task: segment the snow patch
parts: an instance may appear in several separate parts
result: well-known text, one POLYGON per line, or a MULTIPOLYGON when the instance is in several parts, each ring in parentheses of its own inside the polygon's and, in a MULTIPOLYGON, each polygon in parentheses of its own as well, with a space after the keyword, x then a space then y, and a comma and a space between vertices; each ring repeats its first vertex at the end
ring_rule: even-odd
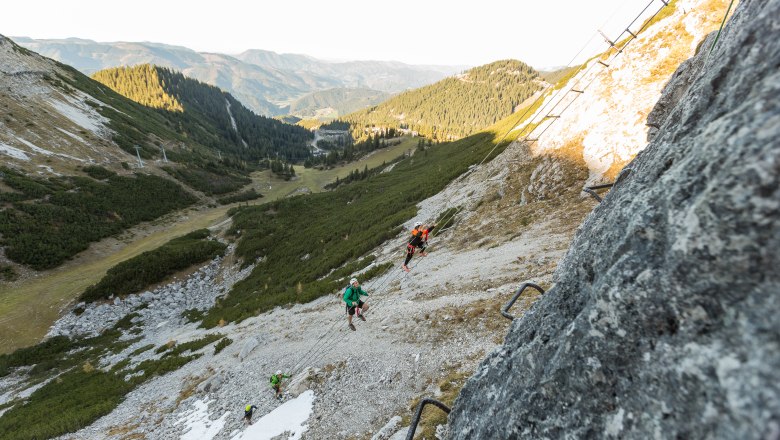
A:
POLYGON ((230 102, 226 100, 226 108, 230 118, 232 127, 235 132, 238 133, 237 126, 237 125, 233 116, 231 112, 231 107, 230 102))
POLYGON ((20 160, 29 161, 30 157, 23 151, 0 142, 0 152, 4 153, 12 158, 20 160))
POLYGON ((307 390, 298 397, 283 404, 268 414, 256 421, 242 432, 232 437, 232 440, 269 440, 286 432, 292 433, 287 440, 293 440, 300 439, 302 435, 307 429, 306 423, 312 413, 314 400, 315 396, 313 390, 307 390))
POLYGON ((215 420, 210 420, 208 410, 208 406, 212 401, 205 402, 201 400, 196 400, 193 405, 193 408, 185 413, 183 418, 176 422, 176 425, 182 424, 186 425, 184 431, 180 438, 182 440, 212 440, 224 427, 226 418, 231 414, 228 411, 219 418, 215 420))
POLYGON ((50 382, 53 378, 50 378, 40 383, 25 389, 25 390, 21 391, 17 396, 17 398, 26 399, 30 397, 33 393, 44 386, 50 382))
POLYGON ((18 137, 16 139, 34 151, 38 153, 42 154, 46 156, 58 156, 77 161, 81 162, 85 162, 84 160, 73 156, 61 153, 55 153, 40 147, 39 147, 32 143, 22 138, 18 137))
POLYGON ((57 127, 57 131, 58 130, 70 137, 82 143, 87 143, 83 138, 68 131, 59 127, 57 127))
POLYGON ((108 120, 98 114, 90 108, 82 107, 76 104, 86 105, 82 101, 70 102, 65 102, 55 99, 48 101, 57 111, 77 125, 98 135, 104 128, 103 123, 108 120))
MULTIPOLYGON (((49 166, 43 165, 38 165, 38 168, 40 168, 51 174, 55 175, 56 176, 62 176, 62 174, 55 172, 53 168, 49 166)), ((39 174, 43 174, 43 173, 39 171, 39 174)))

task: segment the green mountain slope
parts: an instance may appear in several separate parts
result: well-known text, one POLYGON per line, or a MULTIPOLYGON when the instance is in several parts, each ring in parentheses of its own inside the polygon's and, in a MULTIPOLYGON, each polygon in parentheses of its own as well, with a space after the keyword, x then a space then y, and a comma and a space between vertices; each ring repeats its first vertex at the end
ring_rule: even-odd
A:
MULTIPOLYGON (((208 328, 222 321, 239 321, 280 305, 294 302, 303 303, 334 291, 345 283, 344 277, 369 265, 373 258, 360 258, 400 231, 401 224, 417 213, 417 203, 437 193, 474 164, 496 157, 517 136, 508 132, 527 116, 521 110, 484 130, 460 140, 433 145, 428 148, 419 147, 413 157, 398 161, 391 171, 369 175, 364 179, 340 186, 332 191, 285 199, 259 206, 233 209, 233 234, 241 233, 236 254, 247 262, 263 259, 246 279, 236 283, 231 292, 208 312, 203 322, 208 328)), ((376 266, 361 276, 367 280, 388 267, 376 266)))
POLYGON ((0 245, 3 249, 2 271, 7 271, 6 261, 38 270, 54 268, 87 248, 89 244, 195 203, 199 197, 178 184, 173 178, 206 194, 221 194, 236 191, 250 182, 247 175, 259 158, 272 154, 287 158, 305 157, 308 153, 307 143, 312 135, 305 129, 253 114, 227 93, 168 70, 148 67, 116 74, 115 79, 136 97, 147 96, 146 103, 159 109, 136 103, 72 68, 29 51, 0 36, 0 70, 7 73, 0 77, 0 104, 5 110, 0 145, 3 167, 0 171, 0 245), (135 165, 136 146, 144 164, 143 169, 135 165), (169 163, 164 162, 163 147, 169 163))
POLYGON ((474 133, 511 114, 517 106, 543 86, 542 80, 533 68, 517 60, 504 60, 471 69, 462 74, 447 78, 434 84, 400 94, 377 106, 347 115, 339 119, 349 122, 359 138, 363 128, 373 126, 403 128, 415 131, 424 136, 440 141, 460 138, 474 133))
POLYGON ((271 155, 278 155, 292 161, 302 160, 309 156, 308 141, 312 136, 310 132, 299 127, 254 114, 229 94, 215 87, 187 77, 170 69, 147 65, 109 69, 93 73, 93 78, 134 101, 160 109, 176 110, 176 104, 183 110, 160 112, 169 122, 201 144, 232 156, 242 161, 256 161, 271 155))

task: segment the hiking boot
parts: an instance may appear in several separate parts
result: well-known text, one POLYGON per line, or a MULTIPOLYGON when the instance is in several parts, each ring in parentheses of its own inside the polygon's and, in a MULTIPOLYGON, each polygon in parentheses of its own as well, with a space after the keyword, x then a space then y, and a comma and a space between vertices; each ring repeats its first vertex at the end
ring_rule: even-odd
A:
POLYGON ((349 328, 354 331, 356 331, 356 330, 355 326, 351 323, 349 323, 349 328))
POLYGON ((361 320, 365 322, 366 320, 367 319, 363 316, 362 312, 361 314, 358 314, 358 316, 361 320))

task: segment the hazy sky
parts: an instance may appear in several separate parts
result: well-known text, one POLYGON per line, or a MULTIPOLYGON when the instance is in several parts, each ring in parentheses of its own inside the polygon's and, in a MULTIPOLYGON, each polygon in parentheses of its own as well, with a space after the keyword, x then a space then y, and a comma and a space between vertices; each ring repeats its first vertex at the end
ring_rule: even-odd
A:
MULTIPOLYGON (((651 0, 480 0, 476 1, 438 0, 348 1, 344 0, 256 1, 221 0, 217 1, 139 0, 116 2, 101 0, 23 0, 4 3, 0 17, 0 33, 9 36, 28 36, 34 38, 59 38, 76 37, 102 41, 150 41, 184 46, 195 50, 233 54, 252 48, 271 50, 283 53, 301 53, 328 59, 395 60, 416 64, 478 65, 505 58, 519 59, 538 67, 565 65, 589 39, 593 46, 592 52, 603 48, 603 38, 591 39, 597 29, 602 29, 613 39, 651 0)), ((654 0, 650 8, 653 12, 661 6, 661 0, 654 0)))

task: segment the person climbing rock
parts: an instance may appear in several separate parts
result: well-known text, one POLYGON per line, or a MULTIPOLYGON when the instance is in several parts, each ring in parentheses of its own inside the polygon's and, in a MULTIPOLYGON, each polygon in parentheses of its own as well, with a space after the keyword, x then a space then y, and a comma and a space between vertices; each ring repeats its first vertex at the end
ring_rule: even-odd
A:
POLYGON ((275 397, 280 400, 282 399, 281 383, 283 379, 292 377, 289 375, 283 374, 281 370, 279 370, 270 377, 270 383, 276 394, 275 397))
POLYGON ((363 314, 370 307, 360 299, 360 296, 368 296, 368 294, 361 288, 359 282, 355 277, 350 280, 350 285, 346 288, 343 297, 346 304, 346 308, 348 319, 348 325, 351 330, 355 331, 356 329, 352 322, 353 315, 357 314, 357 315, 362 321, 367 321, 363 314))
POLYGON ((252 420, 253 411, 257 409, 258 408, 254 405, 248 404, 245 408, 244 421, 246 425, 250 425, 252 424, 252 420))
POLYGON ((428 228, 419 221, 414 224, 414 228, 411 232, 412 238, 408 241, 405 261, 402 267, 403 271, 410 272, 408 265, 418 247, 422 256, 426 256, 427 255, 425 251, 427 244, 428 234, 436 227, 436 223, 428 228))

